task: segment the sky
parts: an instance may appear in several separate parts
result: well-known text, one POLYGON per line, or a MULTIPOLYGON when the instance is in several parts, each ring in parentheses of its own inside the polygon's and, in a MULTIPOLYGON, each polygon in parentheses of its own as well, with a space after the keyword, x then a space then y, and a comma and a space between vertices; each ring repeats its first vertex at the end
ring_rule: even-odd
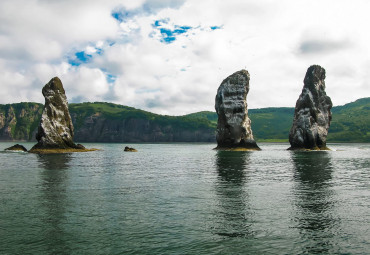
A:
POLYGON ((221 81, 238 70, 245 69, 250 73, 250 90, 247 97, 248 107, 252 109, 270 107, 294 107, 303 86, 303 80, 308 67, 314 64, 320 65, 326 69, 326 91, 335 105, 342 105, 370 95, 370 34, 368 13, 370 9, 370 1, 366 0, 227 0, 82 0, 0 0, 0 104, 24 102, 45 102, 40 90, 50 79, 57 76, 62 80, 69 103, 105 101, 130 106, 159 114, 180 115, 206 110, 214 111, 215 96, 221 81))

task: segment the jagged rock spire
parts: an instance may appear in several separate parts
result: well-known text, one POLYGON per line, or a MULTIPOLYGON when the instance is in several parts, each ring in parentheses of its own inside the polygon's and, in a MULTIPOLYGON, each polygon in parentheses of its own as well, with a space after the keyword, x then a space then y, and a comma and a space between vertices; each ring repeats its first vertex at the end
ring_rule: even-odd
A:
POLYGON ((318 65, 312 65, 307 70, 301 95, 299 97, 296 103, 294 118, 292 127, 289 134, 289 141, 291 145, 290 149, 307 149, 320 150, 327 149, 326 142, 328 131, 332 117, 331 113, 332 103, 330 97, 326 95, 325 88, 325 82, 326 74, 325 69, 318 65))

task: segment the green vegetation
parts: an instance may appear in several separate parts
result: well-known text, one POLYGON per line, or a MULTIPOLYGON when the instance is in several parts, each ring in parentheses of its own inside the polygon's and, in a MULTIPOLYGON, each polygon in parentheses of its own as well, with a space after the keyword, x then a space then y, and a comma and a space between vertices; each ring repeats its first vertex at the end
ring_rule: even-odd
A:
MULTIPOLYGON (((332 107, 332 120, 328 135, 328 142, 370 142, 370 98, 363 98, 357 100, 354 102, 341 106, 332 107)), ((294 113, 294 108, 266 108, 262 109, 252 109, 249 111, 249 115, 252 122, 252 130, 257 141, 288 141, 289 132, 292 124, 294 113)))
POLYGON ((355 102, 341 106, 333 107, 332 111, 333 119, 331 123, 328 136, 328 141, 337 142, 370 142, 370 98, 364 98, 356 100, 355 102))
MULTIPOLYGON (((217 125, 217 114, 214 112, 204 111, 182 116, 169 116, 156 114, 126 106, 119 105, 111 103, 98 102, 90 103, 70 104, 69 108, 76 130, 80 129, 84 124, 87 118, 93 116, 119 122, 126 120, 145 120, 162 127, 170 126, 173 131, 180 130, 193 132, 199 130, 205 130, 210 133, 215 133, 217 125)), ((342 106, 333 107, 332 112, 333 117, 329 131, 328 141, 333 142, 370 142, 370 98, 364 98, 342 106)), ((295 108, 275 108, 249 109, 249 116, 252 122, 252 130, 257 141, 262 142, 287 142, 289 133, 292 123, 295 108)), ((4 133, 7 127, 11 128, 11 137, 15 140, 29 140, 36 129, 40 119, 43 108, 41 104, 33 103, 19 103, 15 104, 0 105, 0 139, 6 140, 4 133)))
MULTIPOLYGON (((167 116, 159 115, 129 107, 108 103, 83 103, 81 104, 70 104, 70 112, 80 113, 80 121, 83 121, 84 117, 88 116, 94 113, 99 113, 108 118, 119 119, 128 119, 130 118, 151 120, 163 125, 173 125, 174 127, 195 130, 201 128, 206 128, 215 130, 217 126, 217 116, 216 112, 204 111, 181 116, 167 116)), ((333 142, 370 142, 370 98, 363 98, 351 103, 341 106, 332 107, 332 113, 333 117, 329 131, 328 141, 333 142)), ((288 138, 294 115, 294 108, 282 107, 277 108, 249 109, 249 116, 252 122, 252 128, 256 140, 260 142, 288 142, 288 138)))
POLYGON ((288 140, 289 132, 292 124, 294 113, 294 108, 265 108, 261 109, 253 109, 249 110, 249 116, 251 120, 253 133, 256 141, 281 142, 287 142, 288 140))
POLYGON ((10 133, 12 138, 16 140, 30 140, 32 137, 32 133, 37 127, 41 117, 43 106, 42 104, 23 102, 21 103, 0 105, 0 138, 4 132, 4 128, 10 127, 10 133))
POLYGON ((217 124, 217 114, 216 117, 216 121, 211 122, 206 118, 201 115, 195 114, 180 116, 174 116, 160 115, 126 106, 119 105, 111 103, 99 102, 92 103, 70 104, 69 108, 71 115, 76 115, 75 126, 76 129, 80 128, 83 124, 86 117, 93 115, 99 116, 109 120, 118 120, 120 121, 134 119, 148 120, 156 123, 161 126, 171 126, 175 129, 184 129, 193 131, 199 129, 215 129, 217 124))

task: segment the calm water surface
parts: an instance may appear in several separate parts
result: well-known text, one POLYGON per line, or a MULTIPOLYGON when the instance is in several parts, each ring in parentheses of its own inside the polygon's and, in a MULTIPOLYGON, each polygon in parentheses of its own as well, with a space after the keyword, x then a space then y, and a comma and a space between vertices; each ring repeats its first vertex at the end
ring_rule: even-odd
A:
MULTIPOLYGON (((325 152, 295 152, 285 151, 289 144, 259 144, 263 151, 257 152, 225 152, 212 150, 215 144, 137 144, 131 145, 140 151, 136 153, 123 153, 124 144, 90 144, 86 146, 103 149, 95 152, 67 154, 39 155, 2 151, 14 143, 0 143, 0 254, 370 254, 370 144, 329 144, 333 151, 325 152)), ((32 143, 24 143, 27 148, 32 148, 32 143)))

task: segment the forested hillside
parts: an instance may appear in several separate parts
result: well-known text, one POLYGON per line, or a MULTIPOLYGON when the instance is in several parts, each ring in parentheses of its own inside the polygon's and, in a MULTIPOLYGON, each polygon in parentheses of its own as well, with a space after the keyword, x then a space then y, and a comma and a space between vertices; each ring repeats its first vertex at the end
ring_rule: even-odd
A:
MULTIPOLYGON (((205 111, 181 116, 169 116, 156 114, 126 106, 110 103, 96 102, 90 103, 69 104, 69 108, 75 130, 75 141, 82 142, 215 142, 215 132, 217 125, 217 113, 205 111)), ((364 98, 345 105, 333 107, 332 112, 333 117, 328 137, 328 142, 370 142, 370 98, 364 98)), ((0 105, 0 140, 4 141, 23 140, 34 140, 37 127, 43 108, 42 104, 32 103, 19 103, 15 104, 0 105)), ((294 108, 279 108, 250 109, 249 114, 252 124, 252 130, 257 141, 287 141, 294 114, 294 108)))

